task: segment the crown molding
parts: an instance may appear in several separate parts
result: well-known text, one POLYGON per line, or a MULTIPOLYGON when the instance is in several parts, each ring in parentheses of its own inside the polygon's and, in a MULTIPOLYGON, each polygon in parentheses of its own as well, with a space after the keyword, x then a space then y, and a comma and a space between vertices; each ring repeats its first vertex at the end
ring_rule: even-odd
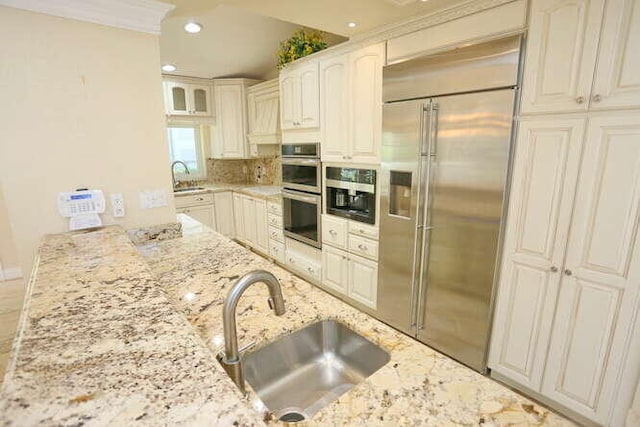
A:
POLYGON ((376 42, 386 40, 454 20, 516 1, 517 0, 469 0, 465 2, 421 16, 390 24, 362 33, 356 35, 349 41, 358 42, 368 40, 376 42))
POLYGON ((0 0, 0 5, 35 12, 119 28, 158 35, 160 34, 160 25, 165 15, 176 6, 153 0, 0 0))
POLYGON ((299 59, 286 65, 284 69, 293 69, 309 61, 335 56, 377 43, 381 42, 461 18, 517 1, 518 0, 468 0, 468 1, 440 10, 386 25, 355 35, 347 41, 299 59))

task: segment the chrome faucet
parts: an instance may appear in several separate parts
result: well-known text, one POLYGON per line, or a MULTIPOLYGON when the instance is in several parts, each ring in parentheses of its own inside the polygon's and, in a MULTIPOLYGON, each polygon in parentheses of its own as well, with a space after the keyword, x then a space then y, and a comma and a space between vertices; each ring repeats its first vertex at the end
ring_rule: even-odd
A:
POLYGON ((182 161, 179 160, 172 162, 171 167, 172 178, 173 184, 173 188, 176 189, 179 183, 175 176, 175 168, 176 164, 181 164, 184 168, 186 172, 187 175, 191 174, 186 163, 182 161))
POLYGON ((269 290, 270 297, 267 300, 270 307, 277 316, 282 316, 285 312, 285 307, 280 284, 278 280, 272 273, 262 270, 256 270, 246 274, 237 281, 231 289, 224 302, 223 311, 223 320, 225 347, 224 357, 222 358, 221 363, 227 373, 244 395, 246 393, 244 375, 241 362, 241 353, 252 345, 239 350, 238 345, 235 314, 237 305, 242 294, 253 284, 261 282, 266 284, 269 290))

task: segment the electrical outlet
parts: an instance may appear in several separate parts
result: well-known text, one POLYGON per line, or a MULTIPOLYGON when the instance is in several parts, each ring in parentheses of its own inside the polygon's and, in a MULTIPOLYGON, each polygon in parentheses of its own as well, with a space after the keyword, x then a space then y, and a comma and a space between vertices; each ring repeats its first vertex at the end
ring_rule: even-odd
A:
POLYGON ((113 217, 124 217, 125 215, 124 199, 122 193, 111 193, 110 196, 112 208, 112 213, 113 217))

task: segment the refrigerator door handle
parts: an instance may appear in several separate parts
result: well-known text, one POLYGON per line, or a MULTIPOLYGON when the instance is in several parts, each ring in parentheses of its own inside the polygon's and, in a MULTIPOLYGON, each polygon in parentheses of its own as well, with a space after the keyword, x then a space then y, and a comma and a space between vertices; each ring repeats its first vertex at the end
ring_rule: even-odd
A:
POLYGON ((424 299, 427 283, 425 283, 426 270, 428 267, 428 256, 430 232, 433 228, 430 223, 431 219, 431 190, 432 160, 436 154, 437 117, 438 105, 431 102, 424 108, 427 114, 426 121, 427 125, 423 144, 422 154, 425 161, 422 163, 426 166, 422 180, 423 205, 421 223, 417 226, 418 230, 422 230, 418 263, 419 267, 417 274, 419 278, 418 283, 418 296, 417 311, 415 316, 417 332, 424 328, 424 299))
POLYGON ((439 107, 437 103, 430 103, 429 126, 429 150, 427 154, 431 157, 436 157, 436 150, 437 146, 436 141, 437 135, 438 115, 439 107))

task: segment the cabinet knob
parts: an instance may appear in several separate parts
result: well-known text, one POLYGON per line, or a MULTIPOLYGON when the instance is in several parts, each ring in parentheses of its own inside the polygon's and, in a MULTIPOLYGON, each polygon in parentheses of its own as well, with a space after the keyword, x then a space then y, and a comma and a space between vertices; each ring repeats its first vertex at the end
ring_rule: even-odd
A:
POLYGON ((572 275, 572 271, 569 269, 565 269, 564 272, 565 275, 570 276, 572 275))
POLYGON ((585 101, 584 97, 582 96, 580 96, 576 98, 576 102, 579 104, 583 104, 585 101))
POLYGON ((595 94, 592 98, 593 101, 596 102, 600 102, 602 98, 601 95, 597 94, 595 94))
POLYGON ((204 199, 200 197, 200 198, 195 199, 198 201, 203 201, 204 199))
POLYGON ((335 230, 332 229, 330 230, 329 231, 330 234, 335 236, 337 233, 335 230))
POLYGON ((555 273, 556 271, 557 273, 558 269, 556 266, 551 266, 550 269, 550 271, 555 273))
POLYGON ((366 251, 368 249, 367 246, 365 246, 361 244, 359 244, 358 247, 361 250, 366 251))
POLYGON ((307 268, 307 269, 309 272, 313 274, 314 270, 310 267, 307 268))

